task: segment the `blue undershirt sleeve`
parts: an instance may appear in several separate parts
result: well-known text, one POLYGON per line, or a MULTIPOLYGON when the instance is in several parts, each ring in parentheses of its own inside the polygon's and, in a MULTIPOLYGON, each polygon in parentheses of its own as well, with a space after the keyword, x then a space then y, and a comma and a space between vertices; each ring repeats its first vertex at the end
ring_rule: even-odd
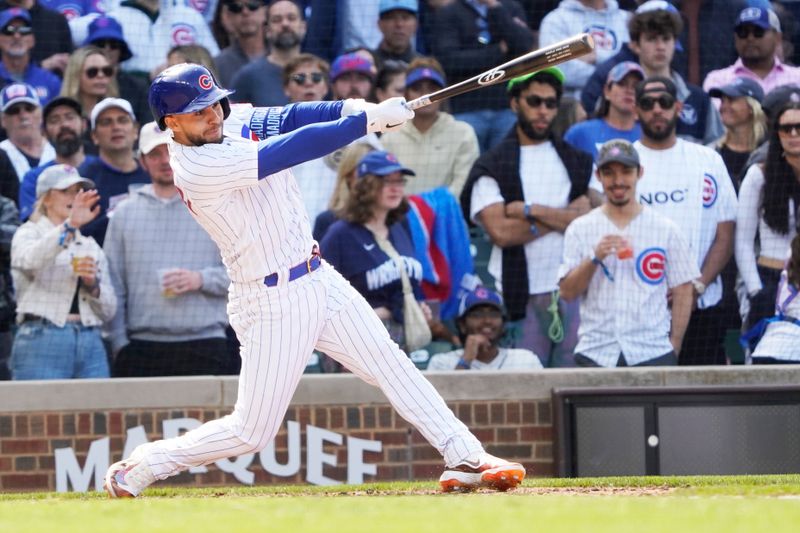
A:
POLYGON ((273 136, 290 132, 310 124, 335 121, 341 118, 341 112, 343 101, 317 101, 311 102, 292 103, 281 107, 261 107, 254 110, 250 118, 248 126, 260 139, 266 139, 273 136))
POLYGON ((265 139, 259 142, 258 155, 258 173, 259 179, 304 162, 322 157, 366 135, 366 113, 362 112, 354 115, 327 122, 317 122, 305 125, 293 131, 265 139))

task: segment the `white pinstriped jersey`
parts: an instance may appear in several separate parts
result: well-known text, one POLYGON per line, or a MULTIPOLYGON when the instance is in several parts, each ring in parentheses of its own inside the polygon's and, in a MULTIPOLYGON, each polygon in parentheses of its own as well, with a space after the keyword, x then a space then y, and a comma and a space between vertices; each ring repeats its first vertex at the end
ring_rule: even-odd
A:
POLYGON ((258 280, 275 272, 284 273, 291 267, 302 262, 308 258, 315 243, 312 237, 310 223, 296 182, 290 168, 258 180, 258 140, 243 137, 243 126, 248 123, 254 107, 232 106, 231 115, 225 120, 223 143, 207 144, 198 147, 186 146, 173 141, 169 142, 170 162, 174 172, 174 182, 194 217, 218 245, 230 279, 234 282, 246 282, 258 280))
MULTIPOLYGON (((753 358, 764 357, 769 357, 784 361, 800 362, 800 350, 798 350, 798 342, 800 342, 800 326, 790 321, 777 321, 767 325, 766 331, 756 347, 752 355, 753 358)), ((793 296, 798 290, 788 283, 786 269, 781 275, 775 306, 780 308, 784 315, 793 319, 800 319, 800 297, 793 296)))
POLYGON ((650 207, 644 206, 643 210, 623 229, 618 228, 603 212, 603 208, 599 207, 573 221, 565 231, 563 260, 559 270, 559 279, 564 278, 568 273, 593 255, 597 243, 606 235, 623 235, 631 244, 634 256, 628 259, 619 259, 613 254, 602 261, 610 274, 597 267, 585 293, 581 295, 579 337, 575 352, 585 355, 602 366, 615 367, 620 353, 624 353, 627 364, 632 366, 665 354, 672 350, 669 338, 671 315, 667 305, 667 290, 698 277, 700 273, 685 239, 676 224, 650 207))

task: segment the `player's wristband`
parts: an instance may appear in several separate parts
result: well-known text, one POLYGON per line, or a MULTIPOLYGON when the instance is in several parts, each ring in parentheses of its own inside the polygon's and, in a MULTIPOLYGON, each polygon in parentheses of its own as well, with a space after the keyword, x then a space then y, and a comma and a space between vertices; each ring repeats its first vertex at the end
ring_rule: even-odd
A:
POLYGON ((592 255, 591 260, 592 263, 599 266, 602 270, 604 274, 610 281, 614 282, 614 277, 603 262, 594 255, 592 255))
POLYGON ((470 364, 466 362, 463 358, 460 358, 456 366, 457 369, 469 369, 471 368, 470 364))

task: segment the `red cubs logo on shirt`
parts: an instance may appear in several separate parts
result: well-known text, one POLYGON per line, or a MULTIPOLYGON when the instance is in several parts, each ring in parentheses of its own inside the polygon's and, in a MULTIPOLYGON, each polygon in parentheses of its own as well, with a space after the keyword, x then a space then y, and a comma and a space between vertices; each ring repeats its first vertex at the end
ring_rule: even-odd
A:
POLYGON ((714 177, 707 173, 705 173, 703 179, 703 189, 702 196, 704 208, 711 208, 715 203, 718 196, 718 188, 717 183, 714 177))
POLYGON ((69 21, 77 18, 82 16, 82 9, 80 6, 73 4, 62 4, 57 10, 69 21))
POLYGON ((211 89, 213 85, 212 78, 206 74, 201 74, 198 79, 198 84, 202 89, 207 90, 211 89))
POLYGON ((27 96, 28 92, 26 85, 20 84, 12 84, 5 89, 6 94, 6 98, 9 99, 27 96))
POLYGON ((660 248, 648 248, 639 254, 636 261, 636 270, 639 277, 646 283, 654 285, 658 284, 664 279, 665 275, 666 254, 664 250, 660 248))
POLYGON ((173 25, 171 29, 172 41, 174 45, 185 45, 194 44, 196 40, 195 37, 195 28, 185 23, 178 23, 173 25))
POLYGON ((612 29, 600 24, 594 24, 587 26, 583 31, 590 34, 594 40, 595 46, 596 49, 607 50, 615 50, 618 44, 618 40, 616 34, 612 29))

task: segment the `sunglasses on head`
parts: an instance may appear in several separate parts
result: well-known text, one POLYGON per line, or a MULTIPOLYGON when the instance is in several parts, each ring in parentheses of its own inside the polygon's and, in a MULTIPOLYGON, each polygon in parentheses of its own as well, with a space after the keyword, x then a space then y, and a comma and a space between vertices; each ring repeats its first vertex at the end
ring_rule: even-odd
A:
POLYGON ((675 98, 668 94, 663 94, 657 97, 647 96, 640 97, 637 103, 640 109, 644 111, 651 111, 657 103, 662 110, 670 110, 675 104, 675 98))
POLYGON ((310 77, 311 82, 316 84, 322 82, 324 79, 324 75, 320 72, 314 72, 309 74, 301 73, 295 74, 291 76, 291 80, 301 85, 305 84, 310 77))
POLYGON ((12 116, 20 114, 20 112, 25 111, 26 113, 30 113, 34 112, 37 108, 36 106, 30 103, 26 102, 14 105, 5 111, 5 114, 12 116))
POLYGON ((787 135, 800 134, 800 123, 786 123, 784 124, 779 124, 777 127, 779 133, 787 135))
POLYGON ((547 109, 554 109, 558 108, 559 102, 555 97, 551 97, 543 98, 536 95, 530 95, 523 98, 530 107, 537 108, 544 104, 547 109))
POLYGON ((85 74, 89 79, 93 79, 97 77, 101 73, 106 77, 110 77, 113 75, 114 71, 113 67, 109 66, 98 68, 100 67, 90 67, 85 70, 85 74))
POLYGON ((92 42, 92 44, 97 47, 102 48, 108 48, 112 50, 119 50, 122 46, 121 42, 114 39, 103 39, 92 42))
POLYGON ((26 36, 32 34, 32 26, 15 26, 10 24, 1 29, 2 34, 6 36, 12 36, 18 34, 22 36, 26 36))
POLYGON ((766 33, 765 29, 758 26, 750 25, 743 25, 735 28, 735 35, 741 39, 745 39, 751 34, 758 39, 763 38, 766 33))
POLYGON ((254 1, 243 3, 229 2, 225 4, 230 12, 235 14, 239 14, 243 12, 245 8, 252 12, 257 10, 264 5, 262 2, 254 1))

